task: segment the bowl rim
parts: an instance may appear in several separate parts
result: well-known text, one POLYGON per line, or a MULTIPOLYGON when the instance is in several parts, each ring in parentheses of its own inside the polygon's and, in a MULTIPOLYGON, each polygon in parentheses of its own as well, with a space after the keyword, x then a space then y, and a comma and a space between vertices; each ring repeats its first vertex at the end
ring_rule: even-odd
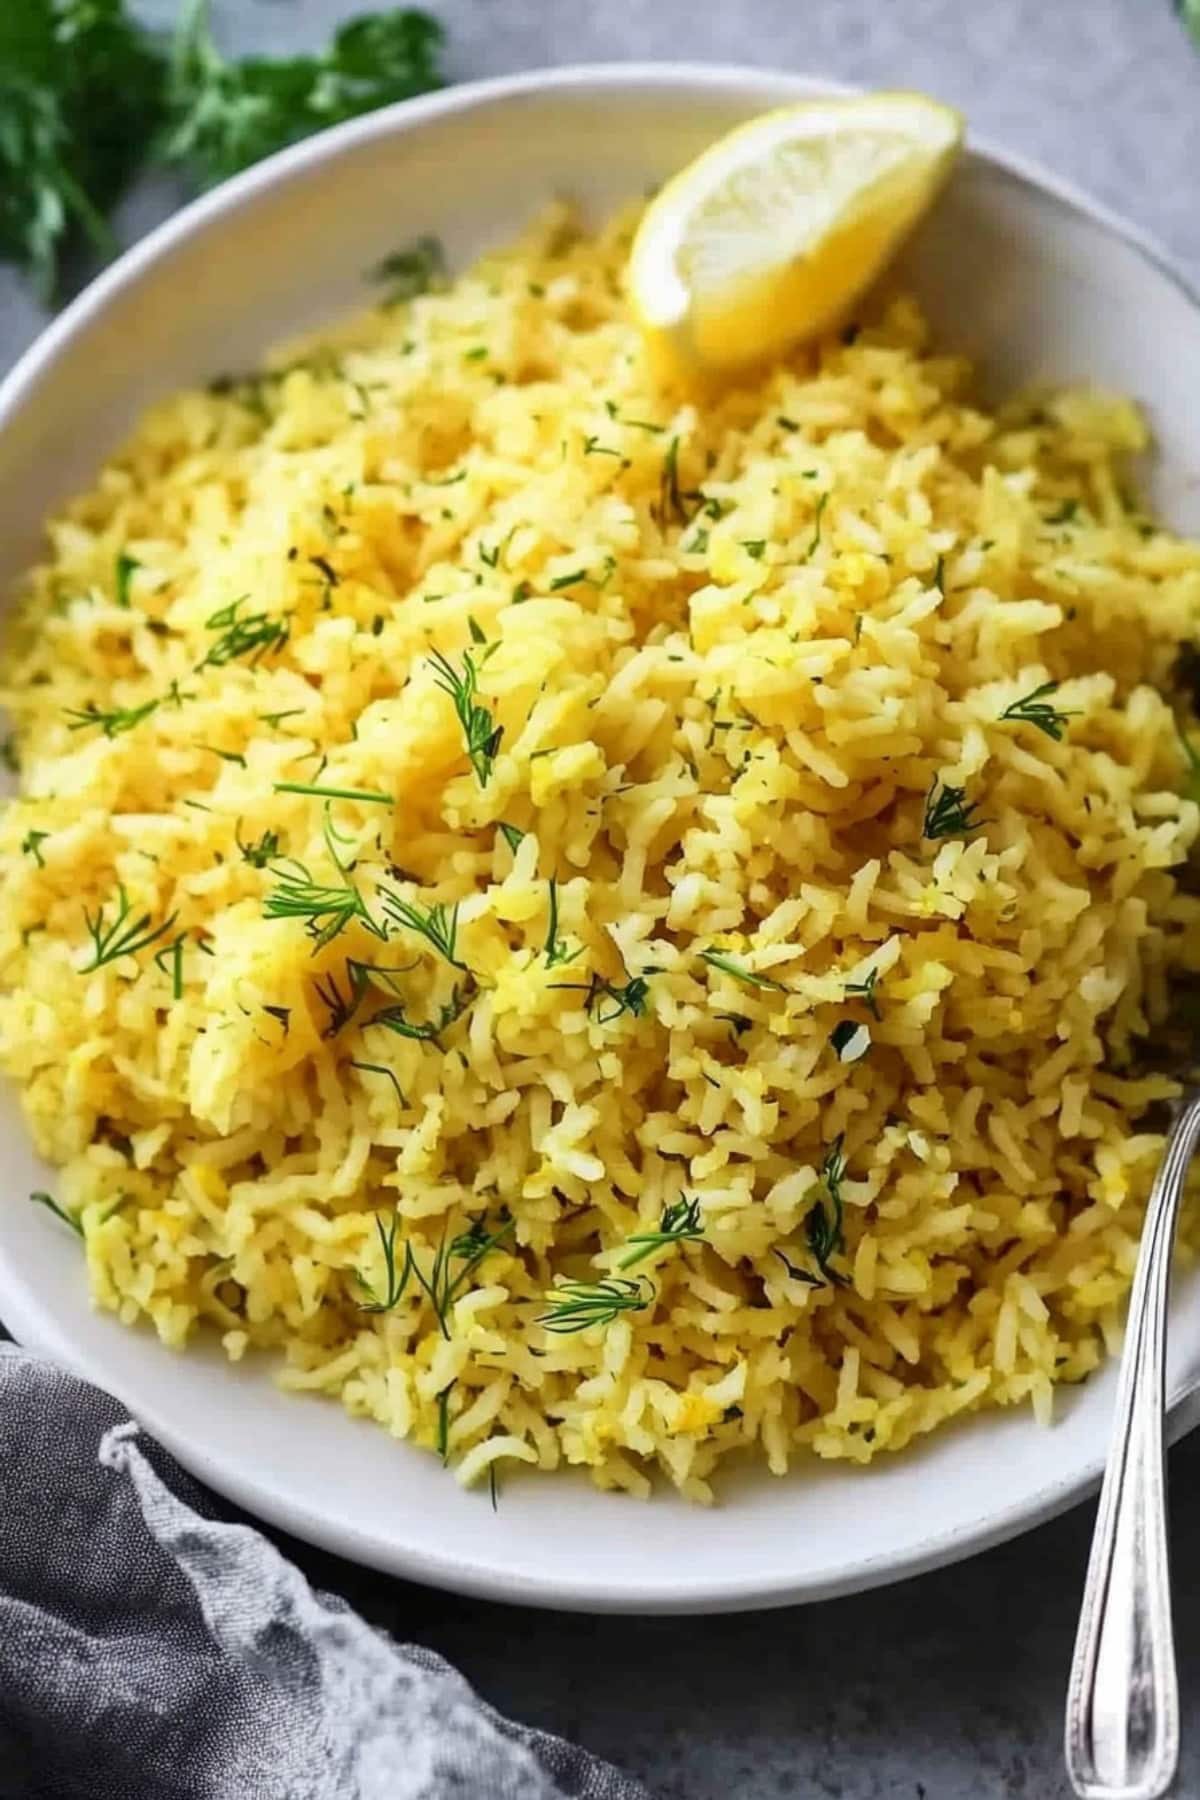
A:
MULTIPOLYGON (((1004 1542, 1066 1510, 1098 1486, 1104 1461, 1102 1454, 1034 1488, 1003 1511, 946 1528, 902 1554, 869 1555, 834 1576, 797 1582, 794 1576, 726 1579, 705 1575, 684 1585, 676 1579, 616 1593, 581 1570, 571 1585, 548 1585, 460 1556, 406 1546, 330 1518, 309 1502, 283 1494, 255 1473, 196 1443, 155 1405, 130 1408, 176 1459, 214 1490, 278 1529, 385 1572, 488 1600, 550 1608, 645 1614, 760 1609, 822 1599, 900 1581, 1004 1542)), ((758 93, 765 109, 822 94, 855 94, 860 87, 820 76, 732 63, 603 61, 524 71, 460 83, 377 110, 286 148, 182 207, 100 272, 37 337, 0 382, 0 432, 30 400, 60 354, 85 334, 113 301, 187 241, 272 188, 355 148, 415 130, 444 117, 534 94, 613 90, 736 93, 752 103, 758 93)), ((1158 241, 1087 192, 1032 160, 971 135, 967 153, 1129 246, 1200 314, 1200 294, 1158 241)), ((0 1289, 6 1321, 20 1343, 77 1370, 68 1332, 0 1252, 0 1289)), ((1186 1384, 1171 1393, 1168 1435, 1173 1441, 1200 1424, 1200 1390, 1186 1384)))

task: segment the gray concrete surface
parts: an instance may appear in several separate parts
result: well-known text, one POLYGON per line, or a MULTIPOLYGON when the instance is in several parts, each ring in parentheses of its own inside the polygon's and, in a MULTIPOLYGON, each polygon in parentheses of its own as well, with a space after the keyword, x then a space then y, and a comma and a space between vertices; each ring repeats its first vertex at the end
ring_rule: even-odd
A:
MULTIPOLYGON (((791 1795, 846 1800, 1055 1800, 1066 1793, 1059 1752, 1062 1694, 1089 1534, 1090 1506, 970 1563, 885 1592, 783 1613, 697 1621, 625 1621, 536 1614, 455 1599, 374 1576, 298 1546, 287 1546, 314 1579, 340 1592, 375 1622, 440 1649, 499 1707, 581 1740, 641 1777, 658 1800, 770 1800, 791 1795)), ((747 62, 928 89, 964 107, 975 131, 1036 157, 1082 184, 1158 236, 1188 274, 1200 281, 1200 64, 1164 0, 607 0, 426 0, 448 27, 448 70, 457 79, 567 61, 674 57, 747 62)), ((1174 1453, 1175 1545, 1185 1749, 1179 1795, 1200 1797, 1200 1439, 1174 1453)), ((214 0, 221 39, 234 48, 298 47, 319 41, 333 23, 371 0, 214 0)), ((0 271, 0 370, 39 329, 39 313, 15 280, 0 271)), ((166 183, 131 200, 122 219, 127 239, 165 211, 177 196, 166 183)), ((143 0, 147 17, 169 19, 174 0, 143 0)))

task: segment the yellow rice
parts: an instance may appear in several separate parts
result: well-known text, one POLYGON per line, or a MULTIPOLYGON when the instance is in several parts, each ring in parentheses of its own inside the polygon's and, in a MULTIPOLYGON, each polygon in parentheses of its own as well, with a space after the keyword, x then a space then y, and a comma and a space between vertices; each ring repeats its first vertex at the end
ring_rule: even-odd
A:
POLYGON ((501 1462, 586 1465, 599 1485, 645 1493, 654 1467, 701 1501, 722 1458, 747 1449, 780 1474, 804 1451, 861 1463, 982 1406, 1024 1404, 1049 1420, 1054 1384, 1085 1378, 1113 1345, 1159 1139, 1139 1122, 1171 1081, 1130 1071, 1130 1048, 1163 1017, 1171 967, 1200 962, 1200 910, 1174 879, 1200 825, 1166 684, 1200 617, 1200 551, 1147 522, 1123 484, 1146 430, 1131 403, 1090 393, 1044 396, 993 418, 970 403, 964 363, 932 349, 912 301, 880 303, 868 324, 717 395, 668 390, 648 373, 621 294, 629 221, 589 238, 557 215, 441 292, 373 313, 258 379, 172 398, 48 529, 47 560, 30 575, 4 673, 22 776, 0 834, 0 1044, 62 1207, 81 1218, 93 1299, 177 1347, 208 1325, 231 1356, 276 1351, 284 1385, 333 1395, 397 1436, 443 1451, 465 1481, 501 1462), (357 918, 317 951, 303 921, 263 911, 292 862, 337 883, 321 798, 275 790, 280 781, 382 792, 392 804, 332 802, 333 844, 377 920, 383 893, 458 910, 455 961, 396 923, 385 945, 357 918), (679 1201, 698 1206, 699 1236, 650 1248, 628 1273, 641 1307, 574 1333, 546 1328, 556 1283, 605 1281, 679 1201), (430 1281, 436 1255, 475 1221, 500 1237, 439 1320, 417 1278, 386 1312, 385 1238, 430 1281), (504 736, 476 771, 431 654, 478 665, 478 701, 504 736), (287 642, 204 665, 233 603, 288 625, 287 642), (89 926, 114 923, 118 886, 157 939, 88 973, 89 926), (348 958, 381 966, 351 1023, 329 1037, 328 979, 349 993, 348 958), (835 1222, 827 1158, 842 1137, 844 1240, 816 1257, 813 1228, 835 1222), (968 828, 924 837, 927 804, 962 788, 968 828), (1004 712, 1048 682, 1061 738, 1004 712), (394 1005, 420 1024, 464 1008, 434 1039, 364 1023, 394 1005), (845 1023, 868 1028, 868 1053, 843 1063, 830 1037, 845 1023), (126 730, 86 722, 159 701, 126 730))

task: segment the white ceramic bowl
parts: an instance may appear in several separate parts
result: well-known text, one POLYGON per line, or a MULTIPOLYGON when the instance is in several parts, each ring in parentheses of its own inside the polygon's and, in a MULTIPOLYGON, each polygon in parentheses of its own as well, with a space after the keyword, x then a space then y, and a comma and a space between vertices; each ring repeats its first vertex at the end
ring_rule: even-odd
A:
MULTIPOLYGON (((213 1353, 174 1354, 89 1309, 76 1241, 23 1195, 48 1181, 33 1159, 14 1099, 3 1097, 0 1315, 20 1340, 66 1361, 116 1393, 202 1480, 275 1524, 345 1555, 396 1573, 486 1596, 551 1606, 637 1611, 710 1610, 778 1604, 866 1587, 960 1557, 1042 1520, 1085 1492, 1101 1470, 1114 1387, 1111 1369, 1063 1401, 1055 1427, 1039 1430, 1028 1415, 982 1416, 866 1473, 804 1464, 783 1482, 745 1473, 710 1511, 662 1495, 647 1505, 600 1494, 573 1477, 511 1480, 494 1515, 485 1496, 464 1493, 429 1454, 398 1443, 327 1403, 280 1394, 263 1371, 231 1368, 213 1353)), ((181 383, 252 365, 273 342, 363 301, 362 271, 420 231, 440 234, 455 264, 510 235, 555 192, 601 211, 667 175, 736 121, 829 85, 735 68, 609 66, 535 74, 450 90, 348 125, 272 160, 189 208, 111 268, 58 320, 0 388, 0 587, 35 553, 43 513, 89 476, 144 403, 181 383)), ((1090 380, 1135 394, 1147 407, 1158 438, 1155 498, 1175 527, 1200 531, 1200 310, 1154 250, 1090 202, 1008 157, 973 151, 907 258, 915 285, 947 341, 979 357, 987 385, 1002 391, 1028 379, 1090 380)), ((1185 1283, 1175 1305, 1170 1381, 1176 1399, 1200 1381, 1200 1286, 1185 1283)), ((1187 1397, 1174 1413, 1177 1431, 1200 1419, 1200 1404, 1187 1397)))

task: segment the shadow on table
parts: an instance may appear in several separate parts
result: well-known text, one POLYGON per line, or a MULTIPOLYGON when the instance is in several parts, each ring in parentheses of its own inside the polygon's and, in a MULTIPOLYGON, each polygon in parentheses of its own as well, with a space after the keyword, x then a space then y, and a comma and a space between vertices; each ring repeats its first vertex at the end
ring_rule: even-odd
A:
MULTIPOLYGON (((828 1796, 832 1800, 991 1800, 1002 1795, 1054 1800, 1069 1793, 1061 1769, 1062 1700, 1094 1510, 1090 1505, 972 1561, 888 1589, 805 1608, 703 1619, 623 1619, 544 1613, 448 1596, 374 1574, 288 1540, 279 1540, 315 1583, 341 1593, 372 1623, 443 1652, 499 1709, 579 1741, 643 1779, 658 1800, 775 1800, 776 1796, 828 1796)), ((1174 1570, 1185 1748, 1180 1794, 1200 1794, 1200 1694, 1200 1593, 1200 1512, 1190 1502, 1200 1488, 1200 1435, 1172 1452, 1174 1570)))

